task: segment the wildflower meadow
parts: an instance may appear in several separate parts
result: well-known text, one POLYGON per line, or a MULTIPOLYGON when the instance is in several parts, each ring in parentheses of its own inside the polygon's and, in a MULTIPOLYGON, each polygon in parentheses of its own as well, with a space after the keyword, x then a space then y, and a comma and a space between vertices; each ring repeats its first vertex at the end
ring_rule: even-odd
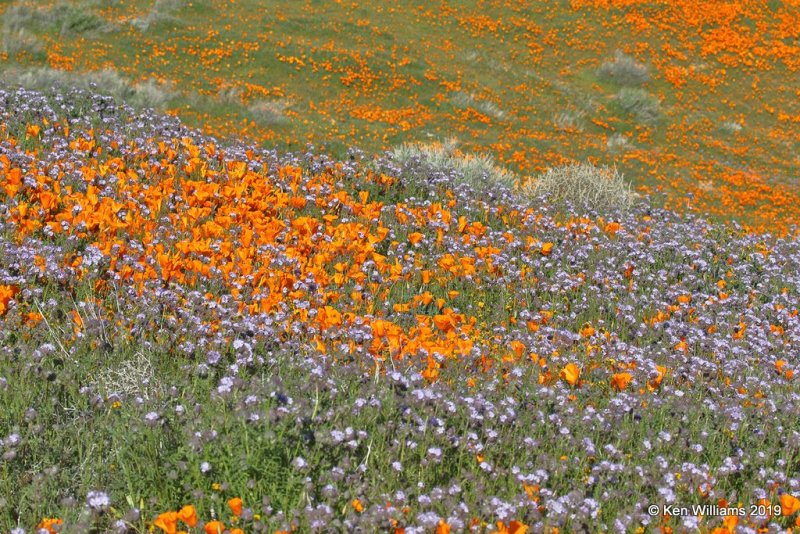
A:
POLYGON ((95 0, 0 4, 0 533, 214 534, 333 532, 556 534, 568 532, 753 534, 800 531, 800 248, 797 221, 798 119, 796 79, 800 68, 800 9, 796 2, 595 0, 560 2, 258 2, 254 0, 95 0))

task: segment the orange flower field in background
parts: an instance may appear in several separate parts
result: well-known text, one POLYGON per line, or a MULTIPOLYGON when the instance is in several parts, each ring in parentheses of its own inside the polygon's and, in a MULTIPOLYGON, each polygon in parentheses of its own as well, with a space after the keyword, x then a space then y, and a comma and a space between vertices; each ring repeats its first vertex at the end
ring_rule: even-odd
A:
MULTIPOLYGON (((151 78, 172 82, 182 93, 170 110, 211 133, 246 136, 267 144, 301 148, 307 141, 337 149, 349 144, 379 152, 401 143, 457 136, 468 150, 490 153, 524 177, 573 159, 613 164, 643 192, 665 191, 670 208, 700 211, 729 220, 736 219, 756 230, 783 233, 798 220, 800 201, 794 182, 800 163, 796 156, 800 130, 797 88, 790 83, 800 73, 800 11, 793 2, 711 1, 681 0, 664 4, 645 0, 575 0, 555 6, 543 2, 517 3, 493 0, 474 5, 426 4, 275 3, 264 20, 243 14, 264 11, 256 1, 206 0, 201 15, 192 3, 172 14, 176 21, 192 21, 191 30, 144 31, 133 23, 146 17, 150 3, 137 1, 110 5, 97 12, 117 30, 111 35, 42 37, 49 67, 75 73, 113 66, 134 82, 151 78), (617 50, 623 51, 651 68, 652 81, 644 87, 661 101, 664 118, 656 124, 639 124, 615 112, 616 87, 596 78, 597 67, 617 50), (264 124, 247 108, 265 101, 290 103, 283 116, 264 124), (624 139, 623 150, 612 149, 614 139, 624 139), (411 24, 421 33, 396 31, 411 24), (221 94, 236 95, 230 100, 219 100, 221 94)), ((22 52, 13 58, 25 66, 36 62, 22 52)))

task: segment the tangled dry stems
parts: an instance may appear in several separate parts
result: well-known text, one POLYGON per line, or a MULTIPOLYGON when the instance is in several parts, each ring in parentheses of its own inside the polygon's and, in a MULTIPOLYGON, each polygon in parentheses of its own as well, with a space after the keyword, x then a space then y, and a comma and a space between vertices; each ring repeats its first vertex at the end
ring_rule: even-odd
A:
POLYGON ((551 200, 557 202, 568 202, 587 205, 597 209, 610 208, 626 208, 630 207, 638 195, 632 191, 630 186, 616 169, 605 166, 598 167, 589 163, 575 163, 549 169, 528 185, 525 189, 532 196, 546 196, 551 200))

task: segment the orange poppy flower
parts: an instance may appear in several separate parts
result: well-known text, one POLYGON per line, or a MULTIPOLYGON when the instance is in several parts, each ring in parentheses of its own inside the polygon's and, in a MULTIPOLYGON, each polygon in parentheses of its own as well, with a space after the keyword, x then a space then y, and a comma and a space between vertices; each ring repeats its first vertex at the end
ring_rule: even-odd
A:
POLYGON ((192 528, 196 526, 198 519, 197 521, 196 508, 192 505, 186 505, 178 511, 177 515, 178 519, 182 521, 187 525, 192 528))
POLYGON ((436 327, 445 332, 452 330, 455 326, 455 320, 451 315, 447 314, 438 314, 434 316, 433 320, 436 327))
POLYGON ((497 530, 492 533, 494 534, 525 534, 529 527, 521 522, 515 520, 511 520, 508 525, 501 521, 497 523, 497 530))
POLYGON ((0 285, 0 315, 3 315, 8 309, 8 304, 16 295, 19 291, 19 288, 17 286, 5 285, 0 285))
POLYGON ((408 238, 412 245, 417 245, 424 237, 423 233, 418 232, 414 232, 410 234, 409 233, 408 238))
POLYGON ((175 511, 171 511, 160 514, 153 523, 153 525, 159 528, 164 532, 168 534, 176 534, 177 530, 177 525, 178 515, 175 511))
POLYGON ((359 499, 354 499, 350 502, 356 512, 360 513, 364 511, 364 507, 363 505, 359 499))
POLYGON ((666 372, 666 367, 658 365, 656 367, 658 374, 657 376, 649 381, 647 385, 649 390, 654 391, 660 385, 666 372))
POLYGON ((723 527, 729 532, 734 532, 736 526, 738 525, 739 519, 736 515, 732 515, 724 518, 723 521, 723 527))
POLYGON ((544 255, 549 255, 553 249, 554 245, 552 242, 547 242, 543 244, 542 243, 540 250, 541 254, 544 255))
POLYGON ((563 380, 567 381, 570 385, 574 386, 578 381, 581 373, 581 369, 574 363, 569 363, 560 371, 559 375, 563 380))
POLYGON ((800 499, 799 499, 788 493, 785 493, 780 496, 781 510, 781 514, 785 516, 790 516, 794 514, 800 510, 800 499))
POLYGON ((619 231, 621 227, 620 223, 616 222, 610 222, 606 224, 604 229, 606 233, 607 233, 613 236, 614 235, 619 231))
POLYGON ((225 525, 221 522, 216 520, 205 524, 204 528, 205 534, 221 534, 225 529, 225 525))
POLYGON ((43 518, 41 522, 36 526, 37 530, 45 530, 52 534, 56 534, 55 525, 63 525, 63 520, 58 518, 43 518))
POLYGON ((521 358, 526 348, 525 344, 518 340, 514 340, 510 344, 513 351, 516 354, 517 358, 521 358))
POLYGON ((243 503, 242 498, 236 497, 227 501, 227 503, 230 508, 232 512, 235 516, 241 516, 243 509, 243 503))
POLYGON ((627 388, 633 377, 630 373, 624 372, 613 374, 611 379, 611 383, 612 387, 618 391, 621 391, 627 388))

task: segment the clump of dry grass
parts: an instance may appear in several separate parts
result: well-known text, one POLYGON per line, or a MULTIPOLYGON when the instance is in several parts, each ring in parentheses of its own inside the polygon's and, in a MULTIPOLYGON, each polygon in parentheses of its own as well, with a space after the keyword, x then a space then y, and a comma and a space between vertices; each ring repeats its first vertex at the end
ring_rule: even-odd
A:
POLYGON ((605 166, 598 167, 590 163, 574 163, 549 169, 528 184, 525 188, 526 192, 533 196, 544 196, 555 202, 568 202, 587 205, 597 209, 612 208, 626 208, 630 207, 638 195, 632 191, 630 186, 616 169, 605 166))
POLYGON ((739 122, 733 121, 725 121, 719 125, 719 130, 726 134, 733 134, 741 132, 743 130, 743 126, 739 122))
POLYGON ((113 26, 85 5, 61 2, 51 7, 25 2, 16 2, 3 13, 1 31, 4 51, 11 54, 21 50, 31 50, 38 51, 42 45, 38 43, 37 33, 55 30, 62 35, 77 35, 90 34, 97 31, 109 29, 113 26))
POLYGON ((138 396, 146 400, 158 395, 162 387, 156 378, 151 358, 142 351, 138 351, 131 358, 116 364, 112 367, 107 367, 103 369, 95 376, 94 380, 101 394, 105 397, 116 395, 126 398, 138 396))
POLYGON ((15 57, 18 53, 27 52, 33 54, 43 51, 43 46, 37 37, 24 28, 20 28, 15 30, 3 30, 0 39, 0 51, 7 54, 10 57, 15 57))

